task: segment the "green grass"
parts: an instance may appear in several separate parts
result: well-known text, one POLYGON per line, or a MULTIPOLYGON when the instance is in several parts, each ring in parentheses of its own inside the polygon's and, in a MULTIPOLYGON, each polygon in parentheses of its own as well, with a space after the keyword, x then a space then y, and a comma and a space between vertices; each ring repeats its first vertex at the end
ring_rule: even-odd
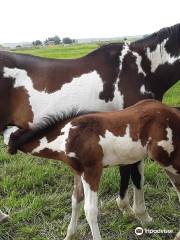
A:
POLYGON ((38 48, 26 49, 15 51, 19 53, 30 54, 37 56, 43 57, 54 58, 76 58, 80 57, 92 51, 98 47, 98 45, 96 44, 80 44, 76 45, 66 45, 64 46, 60 45, 48 47, 42 47, 38 48))
MULTIPOLYGON (((61 239, 65 236, 71 213, 71 195, 73 184, 73 175, 63 163, 56 161, 37 158, 20 153, 15 156, 11 156, 7 154, 7 149, 0 140, 0 209, 6 212, 10 213, 11 219, 0 226, 0 240, 54 240, 61 239)), ((158 234, 154 235, 145 235, 141 238, 134 235, 134 229, 141 224, 135 219, 124 218, 118 209, 115 200, 119 187, 119 177, 118 168, 114 168, 104 170, 99 195, 99 210, 100 208, 99 223, 102 236, 104 240, 168 240, 173 237, 167 234, 163 235, 158 234)), ((146 163, 145 178, 145 193, 146 203, 149 213, 154 219, 153 223, 143 227, 154 229, 173 229, 175 234, 179 230, 180 222, 180 211, 178 199, 169 182, 164 173, 157 164, 148 160, 146 163)), ((24 50, 22 52, 40 56, 60 58, 66 58, 79 57, 89 52, 97 47, 96 45, 79 45, 77 46, 71 46, 24 50)), ((77 236, 73 239, 82 239, 87 240, 92 239, 89 228, 82 208, 81 212, 77 236)), ((165 95, 164 102, 173 105, 180 105, 180 81, 171 89, 165 95)), ((130 192, 132 202, 132 189, 130 192)))

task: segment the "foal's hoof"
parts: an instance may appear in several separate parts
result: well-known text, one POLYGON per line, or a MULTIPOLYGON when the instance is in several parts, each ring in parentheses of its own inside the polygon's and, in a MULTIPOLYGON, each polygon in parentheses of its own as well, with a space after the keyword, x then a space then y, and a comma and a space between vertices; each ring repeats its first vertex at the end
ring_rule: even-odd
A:
POLYGON ((67 236, 63 239, 66 240, 71 240, 73 236, 67 236))
POLYGON ((153 218, 149 216, 149 215, 146 211, 145 213, 139 214, 135 214, 135 216, 136 216, 138 220, 140 220, 142 224, 152 223, 151 222, 153 221, 153 218))
POLYGON ((116 201, 118 206, 120 210, 123 214, 124 215, 131 217, 135 215, 133 210, 129 204, 125 203, 121 200, 120 200, 119 196, 117 199, 116 197, 116 201))
POLYGON ((174 240, 180 240, 180 231, 179 231, 176 236, 174 240))
POLYGON ((2 212, 0 212, 0 223, 2 223, 8 220, 9 219, 9 215, 6 214, 2 212))

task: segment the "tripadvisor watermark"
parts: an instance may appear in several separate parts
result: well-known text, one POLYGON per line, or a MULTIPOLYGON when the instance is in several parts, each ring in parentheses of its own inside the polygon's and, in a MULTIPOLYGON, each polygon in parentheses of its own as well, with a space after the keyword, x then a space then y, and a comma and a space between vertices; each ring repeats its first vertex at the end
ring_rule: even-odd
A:
POLYGON ((138 236, 140 236, 144 234, 172 234, 173 232, 173 230, 163 229, 148 229, 144 228, 144 229, 141 227, 137 227, 135 230, 135 234, 138 236))

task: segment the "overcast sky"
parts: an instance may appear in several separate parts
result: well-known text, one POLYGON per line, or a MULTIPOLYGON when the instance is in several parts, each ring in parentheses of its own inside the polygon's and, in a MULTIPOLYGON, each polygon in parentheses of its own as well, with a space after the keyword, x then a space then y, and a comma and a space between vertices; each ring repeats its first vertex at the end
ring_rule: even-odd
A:
POLYGON ((163 27, 170 26, 180 22, 180 0, 96 0, 27 0, 0 0, 0 43, 28 41, 32 41, 38 39, 45 40, 45 38, 57 35, 62 38, 67 36, 73 38, 113 37, 117 37, 131 35, 136 35, 150 33, 158 30, 163 27))

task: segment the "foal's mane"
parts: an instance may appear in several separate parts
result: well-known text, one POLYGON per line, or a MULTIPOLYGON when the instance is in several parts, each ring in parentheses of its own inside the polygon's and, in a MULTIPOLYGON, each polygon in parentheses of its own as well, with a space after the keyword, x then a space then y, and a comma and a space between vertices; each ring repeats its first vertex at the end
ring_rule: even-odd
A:
POLYGON ((45 117, 43 119, 38 125, 33 128, 32 127, 32 131, 42 131, 52 129, 54 126, 55 128, 57 124, 63 123, 69 121, 74 118, 79 116, 91 113, 95 113, 93 111, 81 110, 77 110, 79 109, 75 107, 74 106, 70 112, 62 111, 62 112, 55 115, 48 115, 45 117))
POLYGON ((10 140, 8 146, 9 144, 9 151, 11 154, 15 154, 20 147, 24 144, 27 143, 32 140, 37 139, 41 137, 53 129, 57 127, 57 124, 65 123, 70 120, 76 117, 87 114, 88 113, 93 113, 85 110, 82 110, 80 111, 76 108, 72 108, 72 109, 69 113, 65 112, 61 112, 60 114, 54 115, 49 115, 43 118, 43 119, 41 122, 31 129, 26 130, 20 129, 16 131, 17 132, 11 134, 10 140))
POLYGON ((174 39, 178 41, 180 41, 180 24, 177 24, 170 27, 163 28, 158 31, 151 34, 141 39, 135 41, 130 44, 135 47, 136 46, 146 47, 154 43, 160 43, 165 39, 171 36, 173 36, 174 39))

